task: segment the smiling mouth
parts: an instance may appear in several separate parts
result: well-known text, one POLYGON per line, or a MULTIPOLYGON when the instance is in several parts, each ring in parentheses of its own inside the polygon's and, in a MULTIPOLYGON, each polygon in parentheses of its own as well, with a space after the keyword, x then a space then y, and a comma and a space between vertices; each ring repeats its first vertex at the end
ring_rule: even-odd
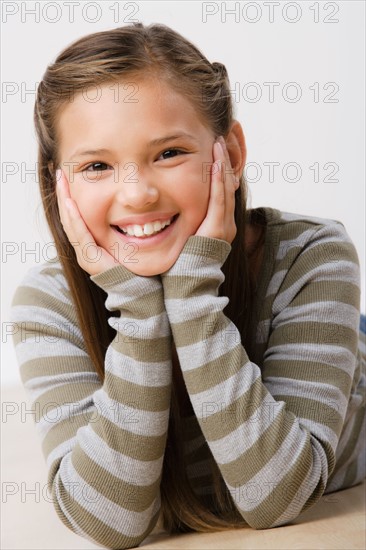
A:
POLYGON ((179 215, 180 214, 175 214, 177 215, 173 216, 170 223, 166 225, 161 229, 157 231, 156 231, 149 235, 147 234, 137 236, 135 235, 131 235, 125 231, 124 231, 118 226, 114 225, 110 226, 115 229, 120 233, 126 236, 130 236, 134 238, 140 239, 142 240, 150 238, 163 232, 175 222, 179 215))

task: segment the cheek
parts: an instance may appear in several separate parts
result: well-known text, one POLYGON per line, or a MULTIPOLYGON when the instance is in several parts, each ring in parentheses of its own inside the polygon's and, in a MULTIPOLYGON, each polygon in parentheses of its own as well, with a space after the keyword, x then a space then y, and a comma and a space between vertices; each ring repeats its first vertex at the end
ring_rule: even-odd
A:
POLYGON ((89 229, 96 233, 100 231, 101 227, 104 222, 106 209, 107 207, 106 202, 98 189, 94 185, 89 185, 87 189, 81 184, 79 185, 74 185, 70 190, 71 196, 75 201, 82 217, 89 229))
POLYGON ((180 190, 179 196, 182 209, 188 213, 195 219, 204 217, 207 211, 210 193, 210 167, 204 168, 208 163, 201 162, 192 167, 192 168, 186 176, 184 184, 180 190))

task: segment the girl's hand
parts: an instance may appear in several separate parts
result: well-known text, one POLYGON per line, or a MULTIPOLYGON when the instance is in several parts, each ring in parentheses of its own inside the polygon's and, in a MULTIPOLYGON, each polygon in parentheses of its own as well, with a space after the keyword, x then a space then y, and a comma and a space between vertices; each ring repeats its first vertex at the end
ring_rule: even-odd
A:
POLYGON ((235 192, 239 185, 239 178, 235 177, 230 161, 224 138, 220 136, 214 144, 214 162, 212 166, 212 171, 210 193, 210 197, 206 216, 195 235, 210 237, 224 240, 231 244, 235 237, 237 230, 234 217, 235 201, 235 192))
POLYGON ((116 266, 117 260, 104 249, 97 245, 93 236, 87 227, 81 215, 75 202, 71 197, 69 188, 69 184, 65 175, 61 169, 56 170, 56 191, 61 222, 64 230, 75 251, 78 263, 82 269, 91 275, 96 275, 112 267, 116 266))

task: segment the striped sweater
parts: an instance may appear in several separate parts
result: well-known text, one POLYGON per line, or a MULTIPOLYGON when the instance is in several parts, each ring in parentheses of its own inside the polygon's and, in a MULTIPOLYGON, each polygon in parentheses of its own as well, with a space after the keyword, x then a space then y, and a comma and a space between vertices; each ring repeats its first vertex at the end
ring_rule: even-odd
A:
POLYGON ((68 528, 93 542, 109 548, 122 549, 139 545, 154 528, 160 514, 160 487, 169 416, 172 375, 172 337, 175 344, 183 377, 195 415, 184 419, 183 439, 189 478, 197 494, 208 495, 212 489, 210 467, 212 459, 218 464, 225 485, 245 521, 255 529, 269 528, 289 523, 326 493, 358 484, 365 476, 365 334, 360 331, 360 272, 357 252, 341 222, 294 214, 267 207, 260 209, 266 220, 264 255, 255 296, 257 326, 254 356, 248 358, 235 325, 222 313, 229 298, 217 295, 224 278, 221 268, 232 247, 223 240, 191 235, 173 267, 160 276, 142 277, 131 273, 121 264, 90 278, 107 293, 106 308, 121 315, 108 320, 117 333, 107 350, 105 360, 105 380, 101 384, 87 353, 61 266, 57 261, 31 268, 13 298, 12 320, 16 325, 14 340, 23 383, 34 407, 36 423, 48 469, 48 481, 57 513, 68 528))

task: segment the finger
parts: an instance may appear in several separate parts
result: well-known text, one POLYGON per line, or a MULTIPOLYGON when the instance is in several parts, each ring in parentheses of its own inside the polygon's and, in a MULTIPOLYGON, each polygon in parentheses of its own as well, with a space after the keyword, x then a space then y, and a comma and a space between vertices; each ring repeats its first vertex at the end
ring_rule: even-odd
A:
POLYGON ((230 238, 236 233, 235 216, 234 218, 235 208, 235 191, 236 189, 234 172, 231 166, 231 162, 225 140, 221 136, 220 143, 222 144, 224 160, 223 167, 223 185, 225 196, 225 205, 224 220, 225 234, 230 238))
POLYGON ((75 202, 71 197, 70 193, 69 184, 65 175, 61 169, 60 177, 57 181, 57 191, 59 199, 59 203, 60 217, 66 234, 69 240, 74 247, 77 255, 80 254, 80 249, 83 250, 87 247, 92 246, 97 246, 93 237, 86 225, 75 202))
POLYGON ((213 168, 213 172, 211 190, 211 199, 209 205, 209 213, 211 222, 217 227, 221 227, 224 221, 225 207, 225 198, 226 194, 223 174, 225 169, 223 148, 218 141, 214 145, 215 166, 213 168))
POLYGON ((231 181, 234 186, 235 190, 238 188, 239 184, 239 178, 235 175, 235 171, 232 166, 230 156, 227 147, 225 139, 221 135, 219 139, 219 140, 223 148, 224 154, 224 158, 226 169, 224 173, 225 182, 228 178, 230 182, 231 181))
POLYGON ((65 202, 66 198, 70 197, 70 193, 69 191, 68 184, 62 170, 58 169, 56 172, 56 191, 59 213, 61 222, 66 233, 70 240, 70 237, 67 229, 68 221, 68 212, 66 208, 65 202))

